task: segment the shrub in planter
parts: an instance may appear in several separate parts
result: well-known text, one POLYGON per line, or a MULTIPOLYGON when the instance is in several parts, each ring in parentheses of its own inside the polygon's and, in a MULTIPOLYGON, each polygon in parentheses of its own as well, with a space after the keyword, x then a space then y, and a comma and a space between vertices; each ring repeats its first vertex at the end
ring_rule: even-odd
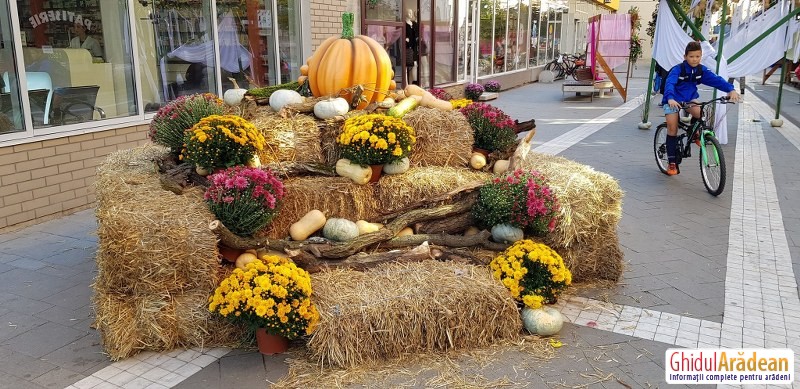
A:
POLYGON ((239 116, 227 115, 213 115, 202 119, 186 134, 185 147, 182 152, 181 158, 193 163, 197 166, 210 170, 239 165, 244 165, 251 161, 258 150, 262 150, 266 142, 263 136, 253 124, 239 116))
POLYGON ((499 224, 506 224, 523 229, 526 233, 541 236, 555 229, 559 208, 559 202, 555 195, 548 185, 546 179, 540 172, 534 170, 526 171, 519 168, 500 177, 495 178, 480 188, 478 200, 472 210, 473 216, 481 227, 490 228, 499 224))
POLYGON ((484 84, 484 88, 486 92, 500 92, 501 86, 499 82, 494 80, 490 80, 484 84))
POLYGON ((220 115, 224 113, 224 103, 215 95, 206 93, 178 97, 157 111, 149 126, 148 136, 154 143, 169 147, 174 154, 180 153, 183 146, 186 132, 188 131, 203 118, 213 115, 220 115))
POLYGON ((367 114, 349 118, 345 121, 342 131, 337 140, 342 152, 342 157, 350 160, 352 164, 363 165, 373 165, 384 164, 399 161, 411 154, 413 147, 416 142, 415 131, 403 119, 379 114, 367 114))
POLYGON ((522 240, 517 242, 495 258, 490 263, 490 268, 495 279, 499 280, 510 292, 513 298, 521 302, 526 306, 533 309, 540 308, 544 304, 550 304, 555 303, 558 295, 565 287, 571 284, 572 278, 571 273, 565 265, 561 256, 551 248, 546 245, 527 240, 522 240))
POLYGON ((470 100, 477 101, 478 99, 484 91, 484 87, 482 85, 475 83, 468 83, 465 88, 464 94, 466 98, 470 100))
POLYGON ((217 218, 231 231, 238 235, 249 236, 268 225, 277 214, 281 199, 284 197, 284 184, 271 172, 251 167, 237 166, 215 173, 209 177, 210 185, 205 193, 204 198, 217 218))
POLYGON ((484 103, 471 103, 459 111, 464 115, 474 131, 474 147, 491 151, 504 151, 510 148, 516 141, 515 124, 513 120, 497 107, 484 103))
POLYGON ((429 91, 432 95, 438 99, 447 101, 452 100, 452 96, 442 88, 430 88, 429 91))

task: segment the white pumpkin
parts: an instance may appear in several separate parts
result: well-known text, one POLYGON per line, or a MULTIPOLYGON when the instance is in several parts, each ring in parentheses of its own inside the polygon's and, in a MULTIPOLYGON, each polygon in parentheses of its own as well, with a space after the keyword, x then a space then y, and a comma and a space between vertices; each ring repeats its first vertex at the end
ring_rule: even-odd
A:
POLYGON ((524 234, 522 229, 512 226, 508 224, 499 224, 494 226, 493 226, 491 230, 492 238, 495 242, 502 243, 513 243, 520 240, 524 239, 524 234))
POLYGON ((536 309, 532 309, 528 307, 523 308, 522 313, 522 319, 525 327, 529 332, 543 336, 548 336, 557 334, 562 328, 564 320, 560 312, 554 308, 545 305, 544 307, 536 309))
POLYGON ((258 258, 255 253, 246 252, 241 254, 237 257, 237 258, 235 262, 236 267, 240 269, 245 269, 246 265, 259 259, 258 258))
POLYGON ((483 168, 486 164, 487 163, 486 158, 483 154, 475 152, 472 156, 470 160, 470 166, 474 169, 478 170, 483 168))
POLYGON ((409 170, 410 166, 410 162, 408 157, 404 157, 404 158, 398 161, 393 162, 383 165, 383 173, 388 174, 400 174, 405 172, 409 170))
POLYGON ((248 161, 246 165, 249 167, 258 168, 262 166, 262 164, 260 160, 260 157, 256 154, 254 154, 252 158, 248 161))
POLYGON ((210 174, 209 170, 199 166, 196 166, 195 170, 198 175, 202 176, 206 176, 210 174))
POLYGON ((271 108, 277 112, 281 110, 285 105, 290 104, 302 103, 305 99, 297 92, 292 90, 284 89, 279 89, 272 93, 269 99, 269 104, 271 108))
POLYGON ((346 114, 349 110, 350 106, 347 100, 338 96, 337 98, 329 98, 318 102, 314 105, 313 112, 316 117, 322 119, 328 119, 346 114))
POLYGON ((245 94, 246 94, 248 89, 240 88, 237 82, 234 78, 228 78, 233 84, 233 88, 225 91, 223 95, 223 100, 226 105, 231 106, 239 106, 244 98, 245 94))
POLYGON ((327 220, 323 229, 323 236, 328 239, 341 242, 355 239, 359 234, 357 224, 347 219, 339 218, 331 218, 327 220))

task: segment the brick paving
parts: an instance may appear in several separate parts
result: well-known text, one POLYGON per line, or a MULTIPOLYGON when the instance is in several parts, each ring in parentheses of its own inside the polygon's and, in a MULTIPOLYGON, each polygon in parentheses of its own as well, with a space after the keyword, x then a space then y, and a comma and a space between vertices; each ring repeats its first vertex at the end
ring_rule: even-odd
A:
MULTIPOLYGON (((664 352, 668 347, 779 346, 800 350, 797 285, 800 220, 800 178, 795 168, 800 162, 800 130, 790 122, 777 131, 768 126, 768 105, 754 100, 728 110, 729 144, 725 146, 729 176, 726 192, 715 198, 707 194, 700 179, 696 157, 686 161, 680 176, 668 177, 657 172, 652 153, 652 131, 637 130, 647 69, 638 69, 632 81, 627 105, 615 93, 592 104, 561 102, 560 84, 534 84, 503 92, 494 103, 517 119, 537 119, 536 147, 584 163, 616 177, 625 193, 619 233, 628 266, 618 286, 609 290, 585 289, 558 302, 569 322, 559 335, 566 345, 556 350, 556 358, 513 371, 508 367, 524 356, 509 349, 485 367, 465 360, 456 364, 456 373, 467 378, 478 373, 492 379, 508 378, 515 387, 587 387, 610 388, 664 386, 664 352)), ((103 353, 98 333, 92 328, 91 283, 94 276, 95 220, 91 210, 0 236, 0 359, 0 387, 17 388, 168 388, 266 387, 288 373, 287 356, 263 356, 251 350, 200 349, 144 354, 112 364, 103 353)), ((415 387, 430 386, 437 373, 428 371, 409 382, 403 376, 386 377, 386 383, 412 382, 415 387)), ((769 96, 769 86, 751 85, 747 96, 769 96)), ((653 105, 650 121, 656 125, 661 121, 659 108, 653 105)), ((784 108, 788 118, 800 110, 786 102, 784 108)))

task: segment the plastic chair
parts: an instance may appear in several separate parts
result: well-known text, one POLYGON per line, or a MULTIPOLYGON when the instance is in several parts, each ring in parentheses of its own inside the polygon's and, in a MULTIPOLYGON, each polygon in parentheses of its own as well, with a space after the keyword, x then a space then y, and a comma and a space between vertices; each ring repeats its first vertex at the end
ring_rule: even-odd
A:
POLYGON ((34 115, 42 114, 42 123, 46 125, 49 124, 49 121, 53 96, 52 80, 49 74, 45 72, 29 72, 26 74, 27 80, 27 88, 29 91, 36 90, 47 90, 48 92, 41 111, 33 105, 36 99, 31 99, 31 111, 32 119, 36 122, 34 115))
POLYGON ((69 122, 81 122, 94 120, 94 113, 97 112, 102 120, 106 115, 104 110, 95 105, 98 92, 100 87, 96 85, 91 85, 87 86, 80 86, 57 88, 55 94, 58 98, 58 105, 54 110, 54 119, 60 124, 65 124, 69 122))

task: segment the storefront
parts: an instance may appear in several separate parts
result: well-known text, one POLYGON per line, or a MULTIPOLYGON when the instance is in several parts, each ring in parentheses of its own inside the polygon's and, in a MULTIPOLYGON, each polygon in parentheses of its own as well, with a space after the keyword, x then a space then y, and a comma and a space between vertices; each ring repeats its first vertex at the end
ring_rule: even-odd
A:
POLYGON ((411 81, 425 87, 457 84, 487 78, 517 77, 505 87, 534 81, 536 70, 563 50, 582 51, 586 18, 609 11, 616 5, 575 0, 139 0, 115 1, 87 0, 0 0, 0 228, 18 226, 92 206, 95 200, 93 186, 96 166, 111 152, 145 143, 149 117, 164 104, 183 95, 206 92, 220 94, 236 80, 240 86, 271 85, 296 79, 305 60, 324 39, 341 31, 341 14, 348 11, 357 13, 361 32, 381 42, 393 58, 398 86, 411 81))

